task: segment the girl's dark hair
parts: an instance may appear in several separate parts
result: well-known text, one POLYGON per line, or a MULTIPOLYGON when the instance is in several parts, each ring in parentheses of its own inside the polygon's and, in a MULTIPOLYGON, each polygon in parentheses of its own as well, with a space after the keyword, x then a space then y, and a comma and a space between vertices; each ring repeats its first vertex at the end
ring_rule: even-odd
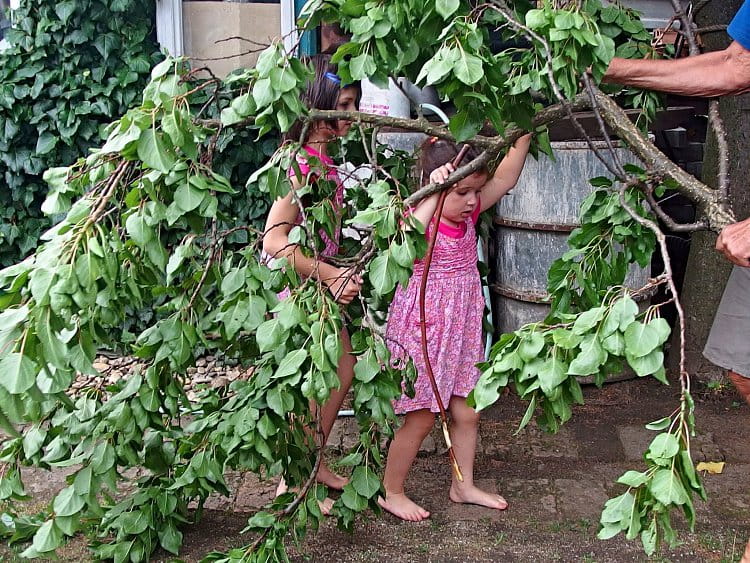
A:
MULTIPOLYGON (((342 85, 338 79, 336 65, 331 63, 331 54, 318 54, 307 57, 303 57, 302 62, 313 67, 315 75, 312 81, 308 83, 301 99, 304 105, 309 109, 330 110, 335 110, 341 88, 356 87, 359 91, 356 102, 358 107, 361 94, 360 82, 342 85)), ((304 124, 298 119, 283 136, 283 140, 299 141, 304 124)), ((328 121, 329 125, 335 126, 335 121, 328 121)))
MULTIPOLYGON (((431 173, 437 168, 447 163, 451 162, 455 159, 463 145, 458 145, 450 141, 434 137, 430 137, 421 144, 418 166, 420 185, 425 185, 429 184, 429 178, 431 173)), ((463 165, 468 163, 478 157, 479 153, 474 147, 470 147, 463 158, 460 164, 463 165)), ((487 173, 486 166, 483 172, 487 173)))

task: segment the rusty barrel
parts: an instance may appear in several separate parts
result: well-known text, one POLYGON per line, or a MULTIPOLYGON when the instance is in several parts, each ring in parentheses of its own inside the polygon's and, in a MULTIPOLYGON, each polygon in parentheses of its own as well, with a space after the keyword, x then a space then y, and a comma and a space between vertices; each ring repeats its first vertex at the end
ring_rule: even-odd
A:
MULTIPOLYGON (((528 323, 540 321, 548 315, 547 273, 552 262, 567 252, 567 237, 578 225, 579 208, 584 199, 595 189, 589 184, 589 179, 599 176, 609 176, 607 169, 585 141, 561 141, 552 143, 555 160, 541 154, 538 160, 528 156, 523 172, 515 188, 497 204, 491 245, 492 279, 491 285, 495 327, 501 333, 513 331, 528 323)), ((628 287, 639 288, 645 285, 650 274, 649 269, 635 266, 630 271, 625 282, 628 287)), ((621 163, 638 162, 631 152, 618 143, 614 145, 621 163)), ((607 149, 603 141, 594 141, 596 148, 607 149)))

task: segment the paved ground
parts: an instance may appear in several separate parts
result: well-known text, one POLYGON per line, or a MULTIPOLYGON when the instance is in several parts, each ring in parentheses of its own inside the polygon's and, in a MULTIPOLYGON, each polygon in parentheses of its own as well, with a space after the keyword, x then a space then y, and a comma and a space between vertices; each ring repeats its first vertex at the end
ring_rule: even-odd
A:
MULTIPOLYGON (((484 487, 500 491, 508 500, 511 508, 503 512, 452 503, 446 498, 450 475, 439 441, 432 440, 418 459, 407 486, 415 499, 434 514, 429 521, 418 524, 401 522, 389 515, 368 517, 351 535, 339 531, 331 521, 307 539, 292 559, 318 561, 569 561, 593 562, 647 561, 638 541, 629 542, 619 537, 605 542, 595 539, 600 511, 607 498, 622 491, 613 481, 627 469, 643 469, 642 454, 654 434, 643 425, 670 413, 677 404, 677 390, 648 379, 610 384, 601 389, 585 388, 586 405, 577 409, 572 420, 556 435, 548 435, 531 426, 517 435, 513 435, 525 406, 512 397, 503 398, 483 418, 476 476, 484 487)), ((699 433, 694 440, 694 461, 726 461, 723 474, 703 476, 710 500, 697 504, 698 522, 694 534, 687 531, 678 517, 681 545, 673 549, 664 549, 650 561, 737 561, 750 533, 750 408, 738 402, 730 388, 696 393, 696 415, 699 433)), ((274 483, 261 483, 251 475, 233 475, 234 495, 229 499, 212 499, 203 521, 186 529, 184 561, 197 561, 209 551, 248 543, 248 538, 239 537, 248 513, 270 499, 274 483)), ((28 471, 29 488, 42 498, 63 484, 63 476, 28 471)), ((346 427, 353 422, 345 419, 333 437, 334 446, 346 445, 353 437, 346 427)), ((86 551, 80 546, 62 554, 66 560, 86 560, 86 551)))

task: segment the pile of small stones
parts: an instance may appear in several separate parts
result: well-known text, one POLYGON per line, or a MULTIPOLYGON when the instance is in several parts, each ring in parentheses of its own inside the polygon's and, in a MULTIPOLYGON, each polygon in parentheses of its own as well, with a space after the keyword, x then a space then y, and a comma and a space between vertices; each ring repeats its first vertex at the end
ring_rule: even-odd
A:
MULTIPOLYGON (((232 382, 239 379, 246 379, 251 376, 253 368, 247 368, 222 362, 214 356, 207 356, 196 360, 195 366, 187 369, 185 388, 189 400, 194 401, 200 388, 210 387, 219 388, 227 386, 232 382)), ((93 383, 98 387, 105 387, 127 378, 137 370, 142 371, 145 367, 145 363, 135 357, 107 355, 98 355, 92 366, 102 375, 102 380, 92 381, 91 376, 80 374, 72 385, 72 395, 77 395, 82 389, 91 387, 93 383)))

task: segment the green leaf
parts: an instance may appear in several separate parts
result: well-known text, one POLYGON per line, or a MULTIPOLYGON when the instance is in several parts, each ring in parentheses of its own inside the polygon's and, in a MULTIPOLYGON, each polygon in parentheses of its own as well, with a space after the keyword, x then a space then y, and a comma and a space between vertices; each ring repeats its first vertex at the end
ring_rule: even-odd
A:
POLYGON ((624 336, 619 332, 614 332, 602 340, 602 347, 608 352, 617 356, 623 356, 625 353, 625 345, 624 336))
POLYGON ((361 54, 352 58, 349 63, 349 69, 353 80, 360 80, 368 78, 377 71, 377 67, 372 56, 366 53, 361 54))
POLYGON ((463 109, 450 118, 449 129, 456 139, 456 142, 462 142, 472 137, 478 133, 482 126, 482 121, 472 114, 464 110, 463 109))
POLYGON ((525 22, 528 27, 532 29, 537 29, 546 25, 546 15, 544 11, 539 9, 532 9, 527 12, 525 18, 525 22))
POLYGON ((170 138, 175 146, 180 146, 184 144, 186 138, 186 134, 180 126, 178 122, 178 116, 181 116, 176 112, 175 111, 166 114, 162 120, 162 127, 164 131, 170 138))
POLYGON ((526 336, 522 339, 518 348, 517 353, 523 360, 528 361, 535 359, 544 347, 545 342, 543 336, 537 332, 533 332, 526 336))
POLYGON ((655 473, 649 485, 649 489, 652 495, 660 502, 665 505, 675 504, 676 505, 682 505, 689 502, 689 498, 680 479, 677 474, 670 469, 658 469, 655 473))
POLYGON ((78 513, 85 505, 85 498, 78 493, 74 486, 68 486, 58 493, 53 502, 53 510, 56 516, 71 516, 78 513))
MULTIPOLYGON (((637 358, 649 354, 664 343, 669 334, 669 326, 666 327, 666 333, 663 324, 652 321, 646 324, 637 321, 630 324, 625 331, 625 349, 629 356, 637 358)), ((666 325, 665 319, 653 319, 662 321, 666 325)))
POLYGON ((607 352, 603 349, 596 335, 592 334, 585 337, 580 346, 580 351, 574 360, 571 362, 567 373, 571 375, 590 375, 598 372, 600 366, 606 362, 608 356, 607 352))
POLYGON ((367 467, 359 466, 354 469, 351 478, 351 484, 358 494, 366 498, 371 498, 380 491, 380 482, 375 472, 367 467))
POLYGON ((623 522, 629 522, 631 515, 635 508, 635 497, 629 491, 609 500, 605 503, 605 507, 600 518, 600 522, 605 525, 609 523, 616 523, 621 525, 621 529, 624 529, 623 522))
POLYGON ((633 299, 626 295, 615 301, 612 305, 602 326, 600 333, 602 338, 606 337, 616 331, 625 331, 630 324, 634 321, 638 312, 638 306, 633 299))
POLYGON ((245 268, 240 268, 238 269, 233 269, 224 276, 221 281, 221 293, 226 297, 230 297, 244 286, 246 280, 247 272, 245 268))
POLYGON ((346 507, 352 510, 359 512, 365 510, 368 505, 368 498, 358 494, 357 492, 351 484, 347 484, 341 496, 341 500, 346 507))
POLYGON ((576 320, 572 328, 573 333, 582 335, 588 332, 599 323, 604 316, 607 309, 604 307, 596 307, 580 314, 576 320))
POLYGON ((436 0, 435 6, 437 12, 444 20, 448 20, 459 7, 461 2, 458 0, 436 0))
POLYGON ((640 357, 648 355, 661 345, 660 339, 661 333, 652 323, 644 324, 637 321, 630 324, 624 333, 626 350, 627 354, 631 357, 640 357))
POLYGON ((252 92, 253 98, 258 109, 261 110, 272 104, 275 98, 274 95, 274 89, 269 78, 264 78, 257 81, 254 86, 252 92))
POLYGON ((639 487, 644 484, 648 481, 648 474, 629 470, 618 479, 617 482, 618 483, 626 485, 630 487, 639 487))
POLYGON ((652 520, 648 527, 642 530, 641 534, 641 538, 645 553, 650 557, 656 551, 657 543, 657 536, 656 519, 652 519, 652 520))
POLYGON ((473 394, 474 406, 477 411, 479 411, 495 403, 498 399, 500 395, 499 387, 501 382, 498 378, 491 375, 483 375, 479 380, 472 392, 473 394))
POLYGON ((284 330, 277 318, 266 321, 257 328, 256 338, 260 352, 266 352, 275 349, 281 342, 284 334, 284 330))
POLYGON ((48 154, 54 149, 59 138, 49 132, 43 132, 39 137, 37 141, 35 152, 40 155, 48 154))
POLYGON ((384 295, 390 292, 397 283, 392 271, 397 264, 392 260, 390 251, 386 251, 375 258, 370 262, 369 269, 369 279, 375 290, 379 295, 384 295))
POLYGON ((658 420, 654 421, 644 426, 648 429, 657 431, 664 430, 670 426, 671 422, 671 417, 665 417, 658 420))
POLYGON ((156 80, 164 75, 171 70, 174 64, 174 59, 168 57, 168 58, 158 64, 152 69, 151 74, 151 79, 156 80))
POLYGON ((650 353, 642 357, 632 357, 626 350, 626 358, 629 364, 640 378, 645 376, 656 373, 659 369, 663 367, 664 355, 661 349, 655 349, 650 353))
POLYGON ((665 343, 668 339, 671 333, 671 329, 667 321, 663 318, 659 317, 651 320, 648 324, 654 331, 657 336, 657 341, 659 346, 665 343))
POLYGON ((175 158, 174 151, 165 145, 163 135, 157 132, 153 127, 142 132, 138 141, 137 150, 138 157, 150 168, 163 173, 167 173, 175 166, 175 158))
POLYGON ((455 63, 453 69, 456 76, 460 81, 467 85, 472 85, 479 81, 484 76, 484 72, 481 59, 475 55, 469 54, 464 52, 455 63))
POLYGON ((131 239, 141 248, 145 247, 154 238, 154 231, 146 222, 145 218, 141 215, 137 213, 132 213, 127 219, 125 224, 126 230, 131 239))
POLYGON ((354 372, 355 378, 359 381, 366 383, 374 379, 380 372, 380 365, 373 350, 368 350, 364 355, 360 356, 354 366, 354 372))
POLYGON ((553 341, 556 346, 565 349, 572 349, 578 346, 582 339, 581 335, 576 334, 570 330, 562 328, 557 328, 552 331, 553 341))
POLYGON ((183 537, 182 533, 171 524, 169 525, 160 527, 158 533, 160 545, 167 551, 178 556, 183 537))
POLYGON ((34 535, 31 547, 38 553, 47 553, 52 551, 61 546, 63 537, 61 530, 55 525, 53 520, 46 520, 34 535))
POLYGON ((291 376, 297 374, 300 368, 309 355, 306 349, 299 349, 286 355, 280 363, 274 375, 274 378, 282 378, 291 376))
POLYGON ((0 384, 13 394, 20 394, 26 392, 34 385, 36 377, 36 366, 32 360, 26 356, 15 352, 7 355, 0 362, 0 384))
POLYGON ((548 358, 538 373, 541 391, 548 395, 558 386, 567 379, 566 366, 563 362, 555 358, 548 358))
POLYGON ((76 2, 70 0, 62 2, 56 2, 54 10, 58 17, 63 24, 67 24, 70 17, 76 10, 76 2))
POLYGON ((670 433, 665 432, 656 436, 651 443, 646 454, 646 457, 661 465, 665 464, 675 456, 679 451, 679 442, 676 436, 670 433))

